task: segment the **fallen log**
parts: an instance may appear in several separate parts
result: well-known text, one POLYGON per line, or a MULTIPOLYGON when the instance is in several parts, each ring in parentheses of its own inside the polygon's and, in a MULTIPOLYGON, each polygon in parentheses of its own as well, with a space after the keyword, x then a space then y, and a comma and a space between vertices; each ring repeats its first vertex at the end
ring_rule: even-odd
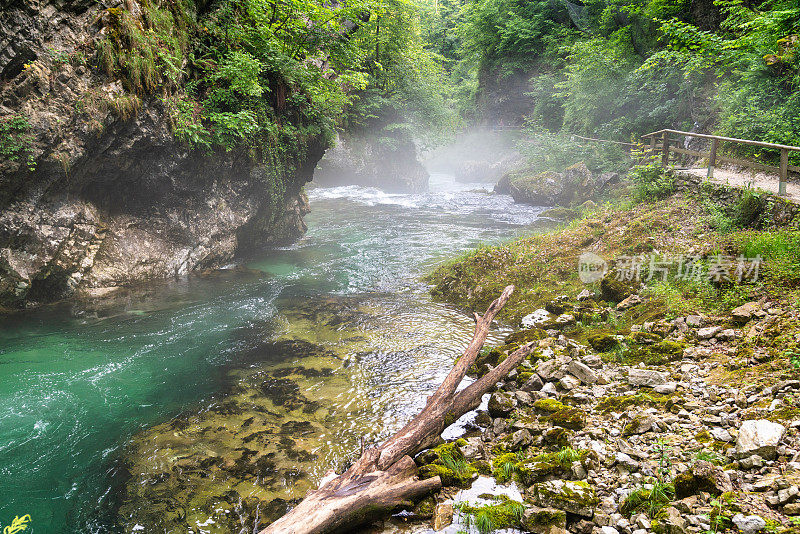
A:
POLYGON ((465 413, 477 407, 483 394, 524 360, 532 350, 532 344, 523 345, 491 371, 462 390, 456 391, 470 366, 474 363, 487 337, 491 323, 510 297, 515 287, 508 285, 498 299, 492 302, 483 316, 475 314, 476 326, 472 340, 435 393, 429 397, 423 410, 381 446, 366 450, 352 466, 339 476, 326 477, 318 489, 310 492, 295 508, 263 530, 259 534, 323 534, 354 526, 387 514, 399 507, 440 488, 442 482, 438 476, 423 480, 417 479, 417 468, 411 456, 435 444, 440 438, 442 431, 465 413))

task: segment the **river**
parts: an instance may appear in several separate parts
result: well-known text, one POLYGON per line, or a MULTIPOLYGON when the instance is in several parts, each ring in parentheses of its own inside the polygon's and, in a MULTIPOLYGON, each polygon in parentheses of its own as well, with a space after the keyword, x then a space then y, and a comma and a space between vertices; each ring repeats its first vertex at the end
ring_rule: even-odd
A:
MULTIPOLYGON (((218 406, 252 403, 262 429, 303 423, 306 430, 280 439, 294 444, 269 454, 277 479, 240 481, 217 477, 216 485, 236 484, 237 498, 268 488, 269 496, 295 497, 358 447, 360 437, 377 442, 421 408, 426 395, 437 386, 471 335, 472 321, 465 313, 431 300, 421 277, 438 263, 476 246, 507 240, 530 228, 542 209, 515 204, 509 196, 490 194, 491 184, 459 184, 446 175, 433 174, 429 193, 408 195, 390 194, 354 186, 311 189, 307 236, 290 246, 277 249, 247 263, 249 270, 235 269, 156 284, 102 306, 82 307, 69 303, 0 318, 0 526, 8 525, 15 516, 31 515, 28 533, 118 532, 153 531, 141 522, 152 519, 140 509, 164 515, 180 507, 179 521, 192 526, 186 532, 215 532, 213 518, 195 514, 179 495, 213 495, 207 479, 179 479, 180 491, 165 484, 162 494, 170 494, 170 504, 160 504, 141 486, 163 484, 172 463, 199 456, 215 459, 210 472, 229 474, 236 471, 221 458, 242 430, 223 428, 228 420, 250 426, 249 413, 219 411, 218 406), (290 476, 280 459, 284 453, 306 468, 290 476), (279 395, 266 390, 265 384, 284 386, 279 395), (256 397, 264 392, 271 404, 265 408, 256 397)), ((271 447, 276 435, 265 430, 243 438, 246 444, 257 435, 270 435, 261 447, 271 447)))

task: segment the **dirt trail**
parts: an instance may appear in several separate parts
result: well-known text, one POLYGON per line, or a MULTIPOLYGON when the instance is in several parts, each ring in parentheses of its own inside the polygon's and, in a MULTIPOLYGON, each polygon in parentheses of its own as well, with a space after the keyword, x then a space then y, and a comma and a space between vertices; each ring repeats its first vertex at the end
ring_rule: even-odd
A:
MULTIPOLYGON (((729 185, 742 188, 749 187, 766 191, 777 195, 778 191, 779 181, 776 175, 759 172, 739 172, 726 169, 715 168, 714 173, 713 182, 718 184, 729 185)), ((787 199, 792 202, 800 204, 800 183, 794 182, 790 180, 787 184, 787 199)), ((685 169, 686 172, 705 178, 707 174, 707 167, 695 168, 685 169)))

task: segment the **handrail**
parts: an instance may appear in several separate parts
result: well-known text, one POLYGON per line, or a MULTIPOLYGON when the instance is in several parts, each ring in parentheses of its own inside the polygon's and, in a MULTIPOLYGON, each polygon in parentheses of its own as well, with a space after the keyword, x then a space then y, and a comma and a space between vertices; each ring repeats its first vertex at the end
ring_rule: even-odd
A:
POLYGON ((681 131, 669 129, 665 129, 654 132, 642 136, 642 138, 646 138, 666 133, 671 133, 708 139, 715 139, 720 141, 741 143, 769 148, 790 150, 793 151, 800 151, 800 147, 759 141, 749 140, 720 136, 681 131))
MULTIPOLYGON (((750 162, 740 162, 747 166, 778 171, 779 177, 779 195, 786 195, 788 174, 788 170, 800 171, 799 167, 789 166, 788 161, 789 151, 800 151, 800 147, 742 139, 668 129, 664 129, 641 136, 644 138, 650 138, 650 152, 656 152, 656 141, 659 136, 661 140, 661 164, 664 168, 669 165, 670 147, 670 134, 688 136, 712 140, 708 156, 708 167, 707 178, 712 180, 715 166, 717 159, 731 159, 718 157, 717 154, 720 142, 731 142, 780 150, 780 163, 778 168, 750 162)), ((674 151, 701 156, 702 154, 675 148, 674 151)))

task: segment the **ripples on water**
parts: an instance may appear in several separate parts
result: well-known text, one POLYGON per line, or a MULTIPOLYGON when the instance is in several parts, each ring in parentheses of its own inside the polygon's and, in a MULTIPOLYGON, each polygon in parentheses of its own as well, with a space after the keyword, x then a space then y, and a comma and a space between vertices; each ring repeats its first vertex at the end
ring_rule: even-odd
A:
MULTIPOLYGON (((412 195, 387 194, 378 190, 352 186, 310 190, 312 213, 306 218, 310 232, 295 245, 276 250, 249 265, 265 275, 230 272, 167 282, 91 310, 64 305, 1 319, 0 334, 0 525, 6 526, 15 515, 32 514, 31 533, 110 532, 120 484, 127 483, 118 468, 127 443, 155 434, 152 426, 177 415, 201 412, 238 377, 236 369, 270 366, 244 359, 254 335, 284 339, 316 337, 311 341, 334 351, 341 360, 336 374, 345 382, 318 380, 306 394, 326 400, 341 427, 311 474, 312 479, 351 450, 361 432, 379 441, 422 407, 425 396, 440 382, 472 333, 472 320, 464 314, 432 301, 418 278, 438 262, 473 247, 511 238, 535 221, 541 209, 514 204, 508 196, 490 194, 488 184, 458 184, 442 175, 433 175, 430 192, 412 195), (301 319, 309 303, 331 298, 358 299, 359 310, 333 329, 316 331, 312 318, 301 319), (348 422, 349 409, 362 416, 348 422), (353 331, 364 339, 350 339, 353 331)), ((332 424, 329 417, 318 424, 332 424)))

